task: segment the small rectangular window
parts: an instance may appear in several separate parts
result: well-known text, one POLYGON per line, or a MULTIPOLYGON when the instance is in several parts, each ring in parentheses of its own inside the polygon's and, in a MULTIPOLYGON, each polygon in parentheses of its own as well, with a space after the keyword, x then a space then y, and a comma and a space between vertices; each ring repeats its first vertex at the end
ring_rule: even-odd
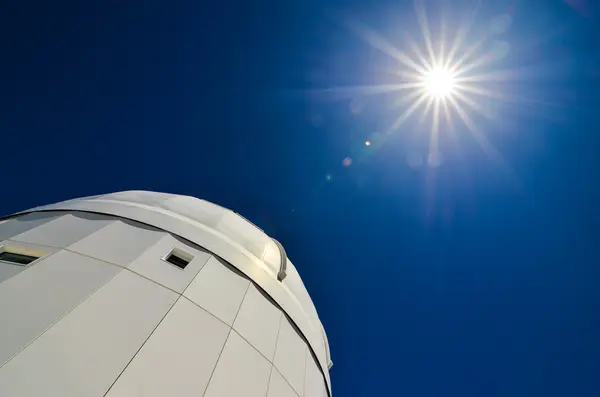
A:
POLYGON ((4 251, 6 252, 0 252, 0 261, 8 262, 21 265, 27 265, 38 259, 39 257, 4 251))
POLYGON ((14 264, 25 266, 37 260, 48 253, 36 250, 18 246, 4 246, 0 245, 0 262, 4 262, 14 264))
POLYGON ((174 248, 167 256, 162 259, 172 264, 182 269, 183 269, 193 260, 193 256, 178 249, 174 248))

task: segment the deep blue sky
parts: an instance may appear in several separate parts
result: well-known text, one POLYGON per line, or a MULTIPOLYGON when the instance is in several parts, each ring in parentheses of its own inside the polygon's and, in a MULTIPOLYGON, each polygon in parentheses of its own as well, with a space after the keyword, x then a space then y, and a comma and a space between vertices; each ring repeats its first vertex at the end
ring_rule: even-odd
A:
MULTIPOLYGON (((477 124, 505 159, 503 164, 488 156, 459 122, 454 135, 441 128, 441 167, 417 166, 427 149, 430 114, 421 125, 416 117, 384 140, 380 134, 400 112, 378 96, 323 94, 315 89, 385 82, 392 60, 369 46, 339 21, 346 18, 369 25, 400 49, 407 49, 401 32, 420 38, 410 1, 311 0, 255 1, 226 0, 217 2, 148 0, 143 2, 105 1, 5 2, 0 9, 0 121, 2 182, 1 213, 8 213, 69 198, 122 190, 142 189, 192 195, 235 209, 281 240, 303 277, 328 333, 333 357, 332 381, 335 396, 600 396, 600 348, 600 158, 600 84, 600 13, 584 0, 486 1, 474 20, 471 41, 507 11, 513 23, 498 39, 510 44, 510 52, 488 68, 513 70, 512 77, 494 86, 515 101, 485 101, 495 117, 477 117, 477 124), (341 165, 346 156, 355 160, 349 168, 341 165)), ((475 1, 426 1, 432 20, 446 14, 449 25, 458 26, 475 1)))

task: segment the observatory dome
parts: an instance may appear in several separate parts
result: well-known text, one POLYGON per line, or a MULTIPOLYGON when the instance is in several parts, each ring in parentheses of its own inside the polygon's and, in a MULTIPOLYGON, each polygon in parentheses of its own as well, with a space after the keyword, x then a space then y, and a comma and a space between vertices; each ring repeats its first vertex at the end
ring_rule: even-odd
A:
POLYGON ((331 364, 328 341, 315 307, 298 273, 281 244, 236 212, 194 197, 144 191, 128 191, 75 199, 35 208, 5 217, 0 222, 0 313, 4 320, 0 332, 0 395, 101 396, 203 395, 214 396, 325 397, 331 394, 329 375, 331 364))

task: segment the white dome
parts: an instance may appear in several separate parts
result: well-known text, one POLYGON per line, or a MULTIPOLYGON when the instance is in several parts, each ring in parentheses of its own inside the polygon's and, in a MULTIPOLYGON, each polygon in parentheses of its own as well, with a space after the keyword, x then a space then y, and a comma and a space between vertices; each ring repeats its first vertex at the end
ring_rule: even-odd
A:
POLYGON ((331 365, 328 342, 323 328, 315 308, 297 271, 289 259, 281 260, 281 252, 285 253, 282 247, 260 229, 237 213, 207 201, 188 196, 142 191, 128 191, 70 200, 25 211, 23 213, 64 210, 69 211, 81 211, 112 215, 145 223, 186 239, 210 251, 230 263, 260 286, 293 320, 312 348, 329 383, 328 369, 331 365), (283 280, 277 280, 283 265, 287 268, 283 280))

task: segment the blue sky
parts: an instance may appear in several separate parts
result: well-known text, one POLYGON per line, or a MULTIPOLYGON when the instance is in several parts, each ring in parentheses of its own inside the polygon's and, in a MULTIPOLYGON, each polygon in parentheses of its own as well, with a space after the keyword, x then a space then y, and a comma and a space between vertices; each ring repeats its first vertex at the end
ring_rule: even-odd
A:
MULTIPOLYGON (((399 63, 350 26, 363 24, 400 51, 409 51, 407 36, 424 46, 412 1, 300 1, 154 2, 11 2, 0 13, 1 46, 0 81, 3 188, 0 205, 3 214, 74 197, 122 190, 143 189, 199 196, 236 210, 279 239, 300 271, 328 332, 334 364, 331 374, 335 396, 393 395, 420 396, 596 396, 600 394, 599 290, 600 191, 599 56, 598 8, 585 0, 485 1, 478 9, 460 52, 486 37, 476 56, 495 55, 479 71, 503 77, 484 84, 504 99, 471 96, 488 114, 466 111, 495 152, 490 152, 456 116, 453 130, 441 123, 438 149, 430 156, 432 112, 421 118, 422 108, 395 130, 389 128, 411 102, 393 106, 405 92, 368 96, 365 90, 345 87, 393 84, 399 63), (510 22, 490 37, 485 36, 506 15, 510 22)), ((451 37, 473 11, 476 1, 426 0, 424 4, 434 39, 444 17, 451 37)))

